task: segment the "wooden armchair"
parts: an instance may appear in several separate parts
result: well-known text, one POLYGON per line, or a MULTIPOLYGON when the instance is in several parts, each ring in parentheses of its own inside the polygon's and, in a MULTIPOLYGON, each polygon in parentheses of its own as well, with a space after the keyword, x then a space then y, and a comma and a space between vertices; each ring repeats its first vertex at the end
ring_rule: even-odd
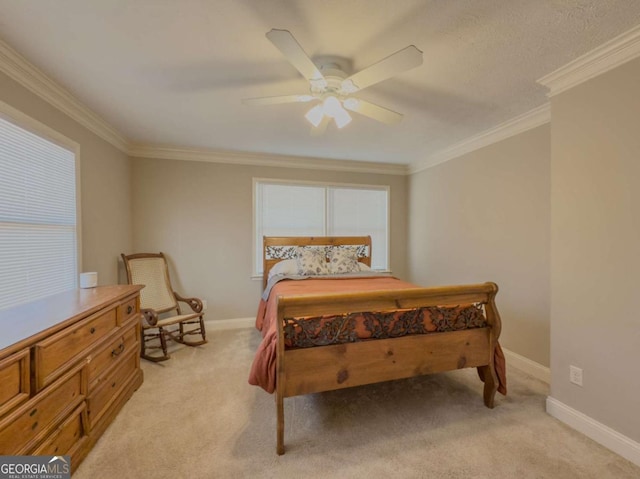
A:
POLYGON ((170 356, 167 351, 167 340, 171 340, 190 346, 198 346, 207 342, 203 316, 203 302, 197 298, 186 298, 173 291, 170 281, 167 262, 162 252, 127 255, 122 254, 129 284, 141 284, 145 285, 140 294, 141 311, 143 315, 142 326, 141 357, 156 362, 167 360, 170 356), (183 314, 180 308, 179 302, 188 303, 193 313, 183 314), (161 349, 162 355, 148 355, 146 350, 161 349), (196 341, 190 341, 186 338, 193 335, 199 336, 196 341), (159 339, 159 345, 148 345, 148 343, 159 339))

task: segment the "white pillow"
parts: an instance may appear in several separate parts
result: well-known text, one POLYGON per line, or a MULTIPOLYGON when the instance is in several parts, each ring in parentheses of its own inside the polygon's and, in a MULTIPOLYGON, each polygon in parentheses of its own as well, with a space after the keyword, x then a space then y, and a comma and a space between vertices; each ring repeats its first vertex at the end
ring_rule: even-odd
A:
POLYGON ((362 271, 371 271, 371 267, 366 264, 362 262, 358 262, 359 270, 362 271))
POLYGON ((329 269, 326 260, 326 249, 323 247, 298 247, 296 252, 297 274, 302 275, 325 275, 329 273, 329 269))
POLYGON ((279 262, 274 265, 270 270, 268 276, 269 280, 273 275, 293 275, 297 274, 297 263, 295 259, 287 259, 279 262))
POLYGON ((329 269, 332 274, 337 274, 359 272, 360 270, 358 263, 357 248, 349 246, 343 246, 341 247, 333 247, 329 252, 329 269))

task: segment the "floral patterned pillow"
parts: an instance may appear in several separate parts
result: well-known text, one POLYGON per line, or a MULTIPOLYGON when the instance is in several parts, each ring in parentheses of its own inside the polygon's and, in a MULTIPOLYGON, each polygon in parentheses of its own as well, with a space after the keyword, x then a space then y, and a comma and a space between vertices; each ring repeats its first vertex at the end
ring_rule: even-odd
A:
POLYGON ((349 246, 333 247, 329 252, 329 269, 332 274, 336 274, 356 272, 360 272, 360 267, 358 263, 357 247, 349 246))
POLYGON ((298 247, 296 253, 296 260, 298 269, 297 273, 300 275, 322 275, 330 273, 326 260, 326 251, 324 247, 310 247, 298 247))

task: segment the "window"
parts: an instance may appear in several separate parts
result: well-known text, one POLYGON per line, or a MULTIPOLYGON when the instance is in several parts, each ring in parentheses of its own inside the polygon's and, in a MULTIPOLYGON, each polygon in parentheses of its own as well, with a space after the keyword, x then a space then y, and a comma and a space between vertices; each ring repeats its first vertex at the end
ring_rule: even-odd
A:
POLYGON ((78 271, 76 156, 77 145, 63 148, 58 140, 63 137, 1 103, 0 117, 0 310, 77 287, 78 271), (31 131, 46 134, 47 139, 31 131), (20 127, 28 124, 29 130, 20 127))
POLYGON ((309 183, 254 179, 255 267, 256 274, 261 274, 263 262, 262 253, 262 236, 363 236, 370 235, 372 239, 372 265, 374 269, 385 270, 389 269, 388 260, 389 231, 388 224, 389 198, 389 188, 385 186, 368 186, 309 183))

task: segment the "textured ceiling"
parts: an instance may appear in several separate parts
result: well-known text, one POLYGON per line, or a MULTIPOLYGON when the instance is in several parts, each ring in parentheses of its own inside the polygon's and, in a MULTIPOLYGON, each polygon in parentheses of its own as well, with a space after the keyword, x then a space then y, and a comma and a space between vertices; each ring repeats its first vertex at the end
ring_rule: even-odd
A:
POLYGON ((640 23, 640 0, 131 0, 0 0, 0 37, 134 142, 163 145, 408 164, 413 163, 547 102, 545 91, 536 80, 597 46, 640 23), (424 65, 362 91, 361 97, 405 114, 399 125, 387 126, 359 116, 341 131, 332 126, 322 138, 309 136, 309 125, 303 118, 309 104, 293 104, 256 107, 241 104, 243 98, 307 92, 307 83, 264 36, 272 28, 289 29, 310 56, 333 55, 351 58, 355 72, 412 43, 424 52, 424 65))

